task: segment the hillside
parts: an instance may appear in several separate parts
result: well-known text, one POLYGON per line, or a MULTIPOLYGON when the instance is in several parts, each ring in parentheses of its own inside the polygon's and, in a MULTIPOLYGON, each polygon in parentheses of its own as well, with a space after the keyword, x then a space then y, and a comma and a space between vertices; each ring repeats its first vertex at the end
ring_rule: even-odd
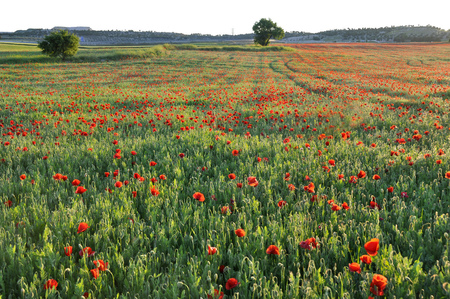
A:
MULTIPOLYGON (((378 28, 340 29, 331 30, 314 33, 296 31, 286 32, 284 39, 276 42, 287 43, 328 42, 438 42, 449 41, 450 37, 450 30, 444 30, 440 28, 429 25, 425 26, 410 26, 395 26, 378 28)), ((81 45, 118 45, 141 44, 178 43, 205 42, 224 42, 247 43, 251 42, 253 38, 253 33, 233 35, 186 34, 170 32, 138 31, 129 31, 105 30, 101 31, 91 30, 68 30, 78 35, 81 39, 81 45)), ((0 40, 5 41, 37 43, 53 29, 29 29, 12 32, 0 33, 0 40)))
POLYGON ((342 29, 329 30, 317 33, 293 32, 287 33, 284 42, 306 42, 310 41, 327 42, 367 42, 371 41, 382 42, 435 42, 448 41, 450 38, 450 30, 444 30, 440 28, 428 25, 429 26, 396 26, 376 28, 342 29))

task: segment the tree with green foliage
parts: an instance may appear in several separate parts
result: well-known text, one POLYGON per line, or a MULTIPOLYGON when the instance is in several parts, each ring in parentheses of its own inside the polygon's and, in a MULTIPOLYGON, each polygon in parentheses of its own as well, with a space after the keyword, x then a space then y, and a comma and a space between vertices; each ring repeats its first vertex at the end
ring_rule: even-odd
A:
POLYGON ((47 55, 51 57, 60 57, 64 61, 67 57, 74 56, 77 52, 79 46, 80 38, 74 34, 69 33, 67 30, 60 30, 58 31, 52 31, 49 35, 45 36, 43 41, 39 42, 38 47, 42 50, 43 54, 47 55))
POLYGON ((260 21, 255 23, 253 27, 253 30, 255 34, 254 38, 254 42, 263 46, 269 45, 271 37, 278 40, 282 39, 285 35, 284 30, 280 27, 278 27, 276 23, 269 19, 262 18, 260 21))

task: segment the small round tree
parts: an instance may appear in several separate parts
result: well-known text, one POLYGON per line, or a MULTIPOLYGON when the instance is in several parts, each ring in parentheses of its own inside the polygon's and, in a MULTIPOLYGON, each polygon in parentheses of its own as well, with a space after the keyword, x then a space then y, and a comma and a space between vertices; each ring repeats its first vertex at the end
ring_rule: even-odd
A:
POLYGON ((253 27, 253 30, 255 34, 254 38, 254 42, 263 46, 269 45, 271 37, 272 38, 279 40, 283 38, 285 34, 283 29, 280 27, 270 19, 262 18, 260 21, 255 23, 253 27))
POLYGON ((80 38, 74 34, 69 33, 67 30, 60 30, 58 31, 52 31, 49 35, 45 36, 43 41, 39 42, 38 47, 42 50, 43 54, 48 55, 51 57, 60 57, 64 61, 68 57, 73 56, 77 53, 80 40, 80 38))

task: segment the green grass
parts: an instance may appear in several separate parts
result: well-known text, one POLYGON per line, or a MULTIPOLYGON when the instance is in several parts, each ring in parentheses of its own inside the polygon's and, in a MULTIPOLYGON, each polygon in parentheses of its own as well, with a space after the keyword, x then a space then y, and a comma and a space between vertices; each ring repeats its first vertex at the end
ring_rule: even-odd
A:
POLYGON ((11 49, 0 52, 0 194, 3 204, 0 208, 0 295, 4 298, 79 298, 87 291, 90 298, 206 298, 217 289, 228 298, 365 298, 373 296, 369 288, 375 273, 385 276, 388 281, 383 298, 447 298, 450 294, 449 219, 450 163, 448 66, 444 62, 450 49, 448 45, 288 45, 283 48, 238 47, 222 45, 84 48, 69 63, 48 59, 32 48, 0 44, 11 49), (361 264, 361 273, 350 272, 349 265, 367 253, 364 245, 373 238, 379 238, 379 250, 369 266, 361 264), (91 272, 99 259, 109 264, 96 280, 91 272), (52 278, 59 282, 56 290, 44 290, 44 284, 52 278), (226 282, 233 277, 241 284, 227 291, 226 282), (427 65, 418 67, 407 63, 415 59, 427 60, 427 65), (315 238, 318 247, 303 248, 305 240, 315 238), (277 245, 280 255, 266 254, 269 245, 277 245), (96 252, 94 256, 78 255, 85 246, 96 252), (77 180, 87 191, 79 195, 72 181, 77 180), (76 233, 81 221, 90 225, 86 232, 76 233), (193 198, 197 191, 205 196, 203 203, 193 198), (250 187, 248 177, 255 177, 259 185, 250 187), (239 238, 234 230, 244 228, 246 236, 239 238), (312 182, 315 186, 313 194, 303 188, 312 182), (66 256, 64 247, 73 246, 73 254, 66 256), (217 248, 215 255, 208 255, 208 246, 217 248), (67 180, 55 180, 56 173, 67 176, 67 180), (334 212, 330 199, 342 209, 334 212), (354 184, 349 180, 365 172, 354 184), (373 200, 380 208, 370 208, 373 200))

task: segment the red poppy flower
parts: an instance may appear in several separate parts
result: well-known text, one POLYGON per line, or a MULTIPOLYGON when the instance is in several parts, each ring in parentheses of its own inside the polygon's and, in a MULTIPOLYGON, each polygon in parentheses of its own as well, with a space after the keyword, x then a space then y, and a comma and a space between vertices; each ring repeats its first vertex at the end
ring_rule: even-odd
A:
POLYGON ((53 279, 49 279, 44 285, 44 290, 51 289, 55 289, 55 291, 58 285, 58 282, 57 281, 53 279))
POLYGON ((249 177, 247 178, 248 182, 249 185, 253 187, 259 186, 258 185, 259 183, 258 182, 256 178, 257 177, 250 176, 252 177, 249 177))
POLYGON ((98 268, 94 268, 96 269, 91 269, 90 271, 94 279, 97 279, 98 278, 100 273, 98 268))
POLYGON ((365 263, 366 264, 370 264, 372 261, 371 256, 367 255, 362 255, 360 258, 361 262, 365 263))
POLYGON ((340 180, 344 179, 344 175, 343 174, 339 174, 338 177, 339 181, 340 180))
POLYGON ((379 180, 380 178, 380 176, 376 174, 376 175, 373 176, 374 181, 375 180, 379 180))
POLYGON ((104 173, 105 177, 109 177, 110 173, 108 172, 106 172, 104 173))
POLYGON ((244 237, 246 234, 244 230, 242 229, 237 229, 236 231, 235 229, 235 234, 239 237, 244 237))
POLYGON ((233 156, 238 156, 239 155, 239 151, 237 150, 233 150, 232 153, 233 156))
POLYGON ((121 188, 123 184, 121 183, 123 182, 118 181, 115 183, 115 187, 117 188, 121 188))
POLYGON ((79 225, 77 233, 78 233, 78 234, 87 230, 87 228, 89 228, 88 224, 84 222, 81 222, 79 225))
POLYGON ((64 247, 64 252, 66 256, 68 256, 72 255, 72 253, 73 247, 71 246, 67 246, 69 247, 64 247))
POLYGON ((231 278, 226 282, 226 286, 225 286, 227 290, 230 290, 236 287, 241 283, 239 282, 234 278, 231 278))
POLYGON ((346 202, 345 201, 342 205, 342 208, 346 209, 344 210, 349 210, 350 208, 346 202))
POLYGON ((390 187, 388 187, 387 190, 389 193, 392 193, 394 189, 392 186, 390 187))
POLYGON ((436 164, 439 164, 437 165, 442 164, 442 159, 441 161, 440 159, 436 161, 436 164))
POLYGON ((349 263, 349 268, 350 272, 355 272, 360 274, 361 272, 360 264, 358 263, 351 263, 350 265, 349 263))
POLYGON ((224 295, 224 292, 222 292, 216 289, 214 289, 214 295, 207 294, 207 298, 210 299, 223 299, 224 295))
POLYGON ((72 185, 74 186, 78 186, 81 182, 77 179, 76 179, 72 181, 72 185))
POLYGON ((290 178, 290 173, 286 173, 284 179, 284 180, 288 181, 290 178))
POLYGON ((290 191, 293 191, 297 188, 292 184, 290 184, 289 183, 288 188, 290 191))
POLYGON ((203 194, 199 192, 195 192, 193 195, 193 198, 201 202, 204 202, 205 200, 205 198, 203 194))
POLYGON ((82 194, 88 190, 81 186, 78 186, 75 192, 77 194, 82 194))
POLYGON ((133 176, 135 179, 139 179, 141 177, 140 174, 136 173, 135 172, 133 176))
POLYGON ((217 253, 217 248, 215 247, 210 247, 208 244, 208 255, 213 255, 217 253))
POLYGON ((20 175, 20 178, 22 181, 26 179, 26 175, 25 174, 21 174, 23 175, 20 175))
POLYGON ((358 177, 354 176, 350 176, 349 181, 347 182, 352 183, 357 183, 358 177))
POLYGON ((386 288, 387 284, 388 283, 387 278, 382 275, 376 274, 374 274, 372 281, 370 285, 370 292, 375 295, 378 296, 383 296, 384 294, 384 289, 386 288))
POLYGON ((334 166, 335 166, 335 160, 331 159, 328 161, 329 165, 334 166))
POLYGON ((271 245, 267 248, 266 253, 267 254, 276 255, 280 255, 280 253, 278 247, 274 245, 271 245))
POLYGON ((314 193, 315 191, 314 189, 315 187, 313 182, 311 182, 308 186, 304 186, 304 190, 309 192, 310 193, 314 193))
POLYGON ((240 188, 242 188, 243 184, 241 183, 237 183, 237 187, 240 188))
POLYGON ((281 208, 285 206, 287 202, 283 200, 280 200, 278 203, 278 207, 281 208))
POLYGON ((132 156, 133 155, 137 155, 137 152, 133 151, 131 151, 132 156))
POLYGON ((369 241, 370 242, 365 243, 364 247, 366 250, 368 254, 368 255, 372 256, 376 256, 378 252, 379 248, 379 239, 375 238, 374 238, 369 241))
POLYGON ((219 267, 219 271, 220 273, 224 273, 225 267, 225 265, 220 265, 219 267))
POLYGON ((221 209, 221 213, 223 214, 227 214, 229 210, 229 207, 227 206, 223 206, 221 209))
POLYGON ((95 254, 95 250, 94 252, 90 247, 86 247, 79 251, 79 253, 81 257, 85 254, 89 257, 93 256, 95 254))
POLYGON ((338 205, 333 203, 332 206, 332 210, 334 211, 338 211, 342 208, 338 205))
POLYGON ((89 299, 89 294, 90 293, 86 292, 83 294, 83 298, 87 299, 88 297, 89 299))
POLYGON ((152 167, 157 165, 157 163, 153 161, 152 160, 149 164, 151 167, 152 165, 152 167))
POLYGON ((450 179, 450 171, 448 171, 447 173, 446 171, 445 178, 450 179))
POLYGON ((53 179, 56 180, 61 180, 63 176, 63 175, 59 173, 55 173, 57 174, 53 175, 53 179))
POLYGON ((160 180, 166 180, 166 176, 163 174, 159 176, 160 180))
POLYGON ((153 185, 151 189, 151 193, 154 197, 155 196, 159 195, 159 192, 153 185))
POLYGON ((107 267, 108 267, 108 263, 106 263, 102 260, 97 260, 93 261, 93 262, 100 271, 106 271, 107 267))
POLYGON ((302 247, 304 249, 311 250, 311 243, 309 239, 306 239, 308 240, 302 241, 299 243, 300 247, 302 247))
POLYGON ((180 158, 184 158, 185 156, 185 154, 184 153, 180 153, 179 156, 180 158))
POLYGON ((366 177, 366 173, 365 172, 361 170, 358 174, 358 176, 357 174, 358 178, 365 178, 366 177))
POLYGON ((7 207, 11 207, 12 205, 12 201, 10 200, 5 201, 4 203, 7 207))
POLYGON ((232 173, 228 175, 228 178, 232 180, 233 180, 237 177, 236 176, 234 173, 232 173))
POLYGON ((46 160, 48 159, 48 156, 42 156, 44 157, 41 159, 46 160))
POLYGON ((118 143, 117 139, 116 141, 115 139, 112 143, 115 145, 119 144, 118 143))

